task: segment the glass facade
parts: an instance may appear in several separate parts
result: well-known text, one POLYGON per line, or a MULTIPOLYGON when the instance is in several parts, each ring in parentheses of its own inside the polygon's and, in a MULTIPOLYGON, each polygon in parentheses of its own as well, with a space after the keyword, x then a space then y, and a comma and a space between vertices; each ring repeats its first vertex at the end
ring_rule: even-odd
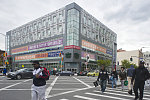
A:
POLYGON ((79 46, 79 11, 75 9, 71 9, 67 11, 67 45, 72 45, 79 46))

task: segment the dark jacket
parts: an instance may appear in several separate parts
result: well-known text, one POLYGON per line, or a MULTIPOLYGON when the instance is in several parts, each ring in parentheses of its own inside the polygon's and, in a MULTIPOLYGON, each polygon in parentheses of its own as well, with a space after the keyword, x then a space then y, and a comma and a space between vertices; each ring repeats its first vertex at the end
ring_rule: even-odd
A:
POLYGON ((127 76, 125 71, 121 71, 119 74, 120 80, 126 80, 126 78, 127 76))
POLYGON ((114 76, 112 77, 118 79, 118 75, 117 71, 113 71, 112 73, 111 71, 111 76, 114 76))
POLYGON ((131 81, 132 83, 135 78, 135 82, 142 82, 143 80, 143 82, 147 80, 149 78, 149 74, 148 70, 144 67, 138 67, 138 69, 137 67, 133 73, 132 80, 131 81))
POLYGON ((109 79, 109 78, 107 70, 104 69, 104 70, 101 69, 99 73, 99 75, 97 79, 97 80, 101 79, 99 80, 105 80, 109 79))
POLYGON ((133 75, 134 70, 135 70, 133 66, 131 66, 127 71, 127 75, 128 77, 132 77, 133 75))
MULTIPOLYGON (((48 76, 45 70, 42 71, 42 76, 39 76, 39 78, 36 78, 34 74, 33 76, 33 84, 36 86, 42 86, 46 85, 46 79, 48 76)), ((41 66, 40 68, 42 68, 41 66)), ((36 70, 36 69, 35 68, 35 70, 36 70)))

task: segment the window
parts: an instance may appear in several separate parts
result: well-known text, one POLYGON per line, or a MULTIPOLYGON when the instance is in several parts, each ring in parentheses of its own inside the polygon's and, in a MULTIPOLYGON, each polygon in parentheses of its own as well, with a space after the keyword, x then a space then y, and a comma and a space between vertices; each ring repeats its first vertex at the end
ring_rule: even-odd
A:
POLYGON ((71 53, 67 53, 65 54, 66 58, 71 58, 71 53))
POLYGON ((53 16, 53 23, 56 23, 56 16, 53 16))

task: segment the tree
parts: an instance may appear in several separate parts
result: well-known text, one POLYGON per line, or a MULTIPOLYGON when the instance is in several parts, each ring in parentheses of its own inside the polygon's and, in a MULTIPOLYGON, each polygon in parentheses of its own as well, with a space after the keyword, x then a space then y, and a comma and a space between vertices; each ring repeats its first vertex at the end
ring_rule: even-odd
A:
POLYGON ((103 66, 106 67, 107 67, 111 65, 111 61, 109 60, 97 60, 98 67, 99 66, 105 65, 103 66))
POLYGON ((122 60, 121 63, 122 61, 122 66, 126 68, 130 68, 131 64, 132 65, 135 67, 133 68, 137 68, 136 64, 134 64, 130 62, 128 61, 130 60, 122 60))

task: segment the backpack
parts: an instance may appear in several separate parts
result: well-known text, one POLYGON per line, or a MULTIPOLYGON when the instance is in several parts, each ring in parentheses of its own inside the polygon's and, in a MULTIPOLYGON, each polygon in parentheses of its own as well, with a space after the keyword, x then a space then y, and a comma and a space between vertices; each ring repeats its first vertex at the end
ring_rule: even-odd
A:
POLYGON ((41 67, 45 70, 43 70, 44 72, 42 73, 46 73, 44 74, 48 77, 44 79, 47 80, 45 81, 49 80, 50 74, 46 68, 45 67, 41 67))

